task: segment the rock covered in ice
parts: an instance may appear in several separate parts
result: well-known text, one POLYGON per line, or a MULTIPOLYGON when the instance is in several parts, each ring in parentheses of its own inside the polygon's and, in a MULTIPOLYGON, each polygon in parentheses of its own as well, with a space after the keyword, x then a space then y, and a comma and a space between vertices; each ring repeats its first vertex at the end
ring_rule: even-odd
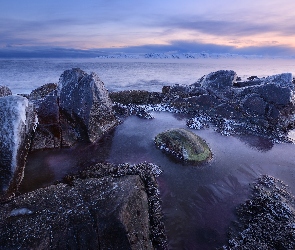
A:
POLYGON ((197 164, 211 159, 212 155, 210 148, 204 140, 195 134, 185 129, 171 129, 157 135, 154 140, 156 147, 163 151, 163 152, 168 154, 175 158, 176 160, 180 160, 186 163, 193 164, 197 164))
POLYGON ((2 97, 12 95, 12 91, 6 86, 0 86, 0 97, 2 97))
POLYGON ((63 138, 63 144, 70 144, 74 141, 80 140, 94 142, 98 140, 101 136, 112 128, 118 123, 112 112, 112 102, 109 97, 108 92, 105 87, 104 84, 95 73, 88 74, 80 69, 76 68, 71 70, 66 70, 61 76, 58 85, 59 108, 60 106, 63 138))
POLYGON ((0 100, 0 179, 0 193, 13 192, 15 190, 22 179, 25 162, 25 159, 29 149, 32 131, 36 128, 37 122, 37 118, 34 112, 32 104, 30 106, 28 99, 24 97, 11 95, 12 96, 1 97, 0 100))

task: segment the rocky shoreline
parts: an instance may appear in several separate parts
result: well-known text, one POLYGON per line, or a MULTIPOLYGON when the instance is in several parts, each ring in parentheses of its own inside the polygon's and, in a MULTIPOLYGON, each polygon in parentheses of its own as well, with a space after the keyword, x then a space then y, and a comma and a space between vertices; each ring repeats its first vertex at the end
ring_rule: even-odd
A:
MULTIPOLYGON (((224 135, 247 135, 256 134, 267 138, 275 142, 292 142, 288 137, 288 132, 295 127, 295 87, 292 75, 288 73, 262 78, 253 77, 242 82, 232 70, 222 70, 208 74, 189 86, 164 86, 161 92, 136 91, 108 92, 103 83, 95 73, 88 74, 77 68, 63 72, 58 84, 50 83, 32 91, 30 95, 13 95, 7 87, 0 86, 1 137, 0 148, 0 195, 1 199, 0 214, 0 249, 21 248, 39 249, 58 248, 90 249, 99 247, 116 249, 123 244, 125 249, 167 249, 167 241, 156 178, 161 172, 160 168, 150 163, 143 163, 135 165, 123 164, 114 165, 102 163, 91 165, 76 175, 66 176, 61 183, 21 195, 17 195, 17 189, 22 180, 28 152, 56 148, 71 147, 80 142, 95 143, 110 132, 128 116, 133 115, 146 119, 153 119, 150 111, 166 111, 185 114, 187 118, 187 126, 196 130, 211 126, 224 135), (90 246, 89 239, 96 239, 90 246), (76 220, 80 221, 79 225, 74 225, 76 220)), ((180 160, 187 160, 190 149, 184 148, 186 144, 181 144, 176 156, 180 160)), ((207 149, 199 142, 188 142, 203 154, 207 149)), ((175 144, 165 141, 165 151, 176 152, 175 144)), ((211 158, 210 148, 208 154, 202 161, 211 158)))

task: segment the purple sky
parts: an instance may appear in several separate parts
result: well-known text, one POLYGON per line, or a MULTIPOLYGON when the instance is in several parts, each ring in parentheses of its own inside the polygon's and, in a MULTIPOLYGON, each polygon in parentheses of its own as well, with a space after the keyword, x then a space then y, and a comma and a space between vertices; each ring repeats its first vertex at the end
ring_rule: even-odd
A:
POLYGON ((47 56, 58 54, 63 55, 77 54, 82 56, 95 54, 99 51, 144 53, 149 52, 197 52, 278 55, 286 56, 295 54, 295 16, 293 12, 295 8, 295 1, 291 0, 154 0, 52 0, 13 0, 9 1, 0 0, 0 56, 40 54, 47 56))

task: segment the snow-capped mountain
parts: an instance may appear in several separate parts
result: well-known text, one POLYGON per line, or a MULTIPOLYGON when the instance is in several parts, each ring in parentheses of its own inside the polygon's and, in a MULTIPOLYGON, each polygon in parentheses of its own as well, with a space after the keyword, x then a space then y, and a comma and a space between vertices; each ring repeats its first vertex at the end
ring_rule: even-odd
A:
MULTIPOLYGON (((281 57, 266 56, 256 55, 244 55, 225 53, 210 53, 202 52, 200 53, 144 53, 140 54, 124 53, 116 53, 110 54, 98 55, 97 58, 102 59, 192 59, 211 58, 215 59, 224 58, 250 58, 248 59, 255 58, 283 58, 281 57)), ((294 57, 287 57, 289 58, 293 58, 294 60, 294 57)))

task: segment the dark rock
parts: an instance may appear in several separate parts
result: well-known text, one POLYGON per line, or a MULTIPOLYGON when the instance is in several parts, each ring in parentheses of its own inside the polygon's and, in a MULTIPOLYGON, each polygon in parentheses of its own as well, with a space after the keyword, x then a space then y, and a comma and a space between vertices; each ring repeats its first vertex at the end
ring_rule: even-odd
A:
POLYGON ((23 177, 23 173, 25 164, 25 160, 30 146, 32 133, 36 126, 37 120, 35 113, 27 98, 11 95, 12 96, 1 97, 0 100, 0 195, 10 196, 16 191, 23 177))
POLYGON ((162 89, 162 94, 164 94, 164 95, 169 93, 169 92, 171 88, 171 86, 163 86, 162 89))
POLYGON ((166 131, 159 134, 154 139, 156 147, 160 149, 165 153, 172 156, 177 160, 180 160, 186 163, 193 164, 197 164, 211 159, 212 155, 210 149, 204 140, 195 134, 187 130, 183 129, 173 129, 166 131))
POLYGON ((186 99, 189 106, 189 109, 190 111, 202 109, 202 110, 206 110, 213 107, 218 105, 220 103, 217 98, 211 95, 209 95, 205 94, 200 96, 188 98, 186 99))
POLYGON ((233 83, 233 87, 239 87, 237 88, 246 87, 253 86, 262 84, 263 82, 262 80, 258 79, 257 80, 245 81, 235 82, 233 83))
POLYGON ((60 118, 58 102, 58 97, 53 95, 49 95, 41 99, 34 101, 35 108, 38 116, 38 125, 35 132, 30 150, 34 150, 50 148, 57 148, 61 147, 62 135, 61 127, 60 122, 60 118))
POLYGON ((227 88, 229 88, 233 86, 233 82, 235 81, 237 76, 235 72, 231 70, 218 70, 220 71, 213 72, 205 76, 201 82, 200 83, 202 87, 206 89, 217 90, 223 90, 227 88))
POLYGON ((291 101, 291 96, 293 95, 292 90, 288 87, 281 87, 280 85, 272 83, 268 84, 262 85, 253 90, 257 93, 267 102, 276 105, 286 105, 290 103, 291 101))
POLYGON ((107 132, 118 124, 118 122, 114 116, 112 110, 112 103, 106 90, 103 83, 95 73, 91 73, 90 75, 79 69, 73 69, 71 70, 66 70, 61 76, 58 85, 58 92, 61 124, 62 128, 62 145, 67 146, 71 146, 77 141, 87 141, 94 142, 103 136, 103 134, 107 132))
POLYGON ((236 107, 227 103, 223 103, 215 107, 215 112, 217 116, 228 119, 239 119, 241 117, 240 110, 239 112, 238 107, 236 107))
POLYGON ((189 91, 189 95, 192 96, 198 96, 208 94, 208 91, 205 89, 201 87, 190 87, 189 91))
POLYGON ((242 106, 243 108, 248 114, 256 116, 255 115, 263 116, 265 114, 266 110, 267 103, 265 102, 263 98, 256 94, 248 95, 247 95, 242 102, 242 106))
POLYGON ((2 97, 12 95, 12 91, 6 86, 0 86, 0 97, 2 97))
POLYGON ((116 166, 99 164, 83 171, 77 176, 68 176, 64 181, 68 184, 62 183, 28 193, 17 197, 13 200, 4 204, 0 208, 0 249, 137 249, 167 249, 167 242, 162 219, 161 206, 159 202, 157 185, 154 176, 159 170, 155 165, 144 163, 135 166, 123 165, 116 166))
POLYGON ((140 105, 155 104, 161 103, 162 97, 162 93, 156 92, 150 92, 142 90, 125 90, 127 91, 112 92, 109 94, 111 99, 114 103, 120 103, 125 105, 132 104, 140 105))
POLYGON ((32 91, 28 97, 31 100, 37 100, 45 97, 57 89, 57 84, 55 83, 47 83, 49 84, 45 84, 38 88, 32 91))
POLYGON ((247 80, 251 81, 259 79, 257 76, 251 76, 247 78, 247 80))
POLYGON ((292 83, 292 74, 290 73, 281 73, 283 74, 279 74, 266 77, 264 80, 265 83, 273 83, 278 85, 282 87, 286 87, 290 88, 294 90, 294 85, 292 83))
POLYGON ((223 247, 222 249, 295 249, 295 230, 294 226, 295 222, 295 204, 293 195, 287 190, 287 186, 279 180, 269 176, 264 176, 253 185, 253 192, 250 200, 248 200, 237 209, 238 220, 232 228, 230 234, 228 245, 223 247))

